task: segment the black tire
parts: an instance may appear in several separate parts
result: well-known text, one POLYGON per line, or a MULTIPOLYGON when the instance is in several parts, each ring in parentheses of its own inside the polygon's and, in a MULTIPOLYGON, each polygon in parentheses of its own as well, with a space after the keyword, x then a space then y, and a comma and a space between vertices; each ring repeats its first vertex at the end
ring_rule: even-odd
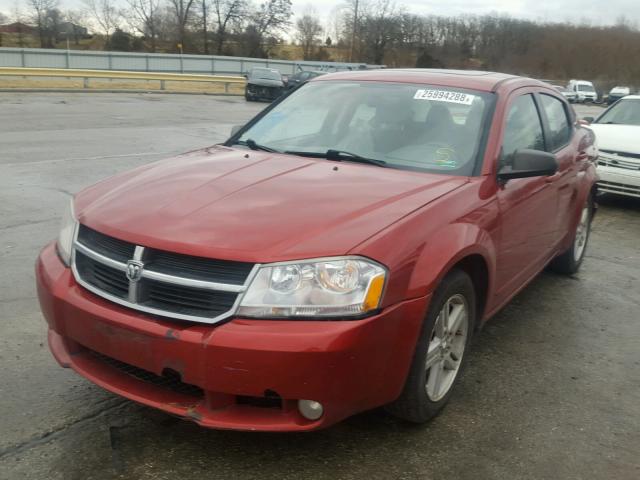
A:
POLYGON ((438 414, 447 403, 458 381, 466 363, 470 342, 474 329, 476 317, 476 300, 474 286, 470 276, 463 271, 455 269, 448 273, 436 290, 423 324, 407 379, 400 397, 386 408, 392 415, 414 423, 424 423, 438 414), (435 325, 440 312, 448 300, 460 296, 464 297, 467 306, 466 335, 463 352, 459 367, 450 386, 444 395, 436 401, 432 400, 427 393, 427 384, 430 373, 426 366, 428 347, 433 338, 435 325))
POLYGON ((554 272, 566 275, 571 275, 577 272, 583 262, 590 235, 591 225, 594 209, 594 203, 592 195, 589 195, 585 207, 587 211, 586 237, 581 250, 577 255, 578 245, 575 241, 579 231, 580 225, 579 223, 572 238, 571 246, 565 251, 552 260, 550 267, 554 272))
POLYGON ((252 97, 248 92, 245 92, 245 99, 247 102, 255 100, 254 99, 253 95, 252 97))

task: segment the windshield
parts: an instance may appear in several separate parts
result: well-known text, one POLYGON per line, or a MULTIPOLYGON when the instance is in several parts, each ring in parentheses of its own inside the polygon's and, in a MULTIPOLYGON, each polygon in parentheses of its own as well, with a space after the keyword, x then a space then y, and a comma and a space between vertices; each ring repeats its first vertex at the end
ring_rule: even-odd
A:
POLYGON ((255 69, 250 72, 250 77, 256 79, 279 80, 281 80, 281 76, 279 72, 274 71, 266 69, 255 69))
POLYGON ((590 92, 594 92, 594 90, 593 86, 589 85, 578 85, 578 89, 579 91, 590 92))
POLYGON ((621 100, 606 111, 596 122, 599 124, 615 124, 640 126, 640 99, 626 100, 621 100))
POLYGON ((310 82, 281 102, 242 134, 238 141, 243 142, 252 141, 264 147, 282 152, 313 153, 319 154, 331 150, 347 152, 351 155, 386 162, 387 167, 460 175, 473 175, 486 117, 494 98, 494 94, 437 86, 368 82, 331 82, 310 82))

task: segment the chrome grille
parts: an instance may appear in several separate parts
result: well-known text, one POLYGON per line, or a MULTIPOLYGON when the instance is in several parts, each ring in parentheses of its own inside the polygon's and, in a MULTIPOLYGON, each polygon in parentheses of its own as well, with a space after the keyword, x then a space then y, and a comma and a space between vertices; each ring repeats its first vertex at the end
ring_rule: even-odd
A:
POLYGON ((81 252, 76 252, 75 264, 79 275, 86 281, 106 292, 119 298, 128 299, 129 282, 123 271, 116 269, 104 264, 95 261, 88 256, 81 252))
POLYGON ((598 164, 603 166, 614 167, 631 170, 640 171, 640 155, 635 155, 624 153, 620 153, 605 151, 601 150, 598 159, 598 164))
POLYGON ((598 187, 598 191, 602 192, 606 192, 627 195, 636 197, 640 197, 640 187, 632 185, 623 184, 615 182, 604 181, 600 181, 597 183, 598 187))
POLYGON ((80 284, 97 295, 127 307, 153 314, 178 319, 209 323, 215 323, 232 315, 235 311, 242 295, 257 268, 256 264, 204 258, 167 252, 132 244, 103 234, 80 224, 75 239, 72 266, 75 278, 80 284))

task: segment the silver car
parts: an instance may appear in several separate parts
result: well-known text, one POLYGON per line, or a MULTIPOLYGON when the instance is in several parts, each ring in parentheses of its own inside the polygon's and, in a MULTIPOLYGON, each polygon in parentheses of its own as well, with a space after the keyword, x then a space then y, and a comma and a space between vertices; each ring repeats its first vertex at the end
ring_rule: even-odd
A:
POLYGON ((557 85, 553 85, 553 87, 563 95, 570 103, 574 103, 576 101, 577 95, 574 91, 570 90, 565 87, 557 85))

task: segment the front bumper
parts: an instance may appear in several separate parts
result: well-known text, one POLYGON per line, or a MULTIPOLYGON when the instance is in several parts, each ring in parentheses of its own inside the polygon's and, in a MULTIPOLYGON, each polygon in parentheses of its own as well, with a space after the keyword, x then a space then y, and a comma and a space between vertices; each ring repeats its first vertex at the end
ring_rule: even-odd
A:
POLYGON ((614 167, 607 166, 599 164, 597 169, 600 179, 598 182, 598 191, 636 197, 640 198, 640 170, 636 171, 614 167))
POLYGON ((597 101, 597 96, 595 95, 581 94, 577 94, 577 96, 576 100, 579 102, 584 102, 588 101, 595 102, 597 101))
POLYGON ((43 313, 49 325, 49 345, 57 361, 107 390, 140 403, 192 420, 205 427, 228 429, 278 431, 302 431, 326 427, 353 414, 389 403, 399 396, 406 377, 429 298, 424 297, 400 303, 366 319, 347 321, 268 321, 237 318, 217 326, 174 321, 146 315, 109 302, 87 291, 76 283, 69 269, 62 264, 52 243, 42 251, 36 265, 38 295, 43 313), (299 399, 316 400, 324 405, 324 414, 319 420, 311 421, 301 416, 296 407, 299 399), (260 402, 275 394, 281 398, 280 403, 260 402), (163 382, 169 372, 173 382, 163 382))
POLYGON ((247 84, 246 91, 248 95, 254 98, 260 99, 275 100, 283 93, 284 89, 283 87, 278 87, 264 86, 252 84, 247 84))

